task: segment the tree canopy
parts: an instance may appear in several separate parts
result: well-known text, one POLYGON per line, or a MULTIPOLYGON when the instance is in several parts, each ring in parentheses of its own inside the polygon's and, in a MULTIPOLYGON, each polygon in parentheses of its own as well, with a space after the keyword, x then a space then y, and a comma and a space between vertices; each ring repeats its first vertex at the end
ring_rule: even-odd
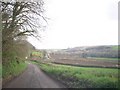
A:
POLYGON ((20 37, 25 35, 29 36, 33 36, 37 38, 40 38, 39 34, 38 36, 38 31, 43 29, 42 23, 40 22, 43 22, 43 19, 46 23, 46 19, 43 14, 44 10, 43 8, 44 2, 41 0, 38 1, 40 2, 28 2, 30 1, 19 2, 12 0, 14 1, 6 2, 0 2, 1 7, 3 8, 1 9, 2 15, 2 33, 3 43, 7 42, 5 41, 16 39, 20 37))
POLYGON ((11 1, 7 2, 0 1, 1 10, 2 22, 2 42, 3 60, 3 64, 6 63, 8 63, 10 61, 16 60, 16 56, 17 57, 24 59, 27 55, 28 57, 30 53, 30 51, 36 49, 30 43, 26 41, 26 37, 28 36, 32 36, 38 39, 40 39, 39 31, 44 30, 44 25, 47 24, 46 17, 44 17, 44 10, 45 12, 43 5, 44 7, 44 1, 42 0, 37 1, 39 2, 31 2, 27 0, 24 0, 24 2, 18 2, 18 0, 9 0, 11 1), (44 22, 45 24, 43 24, 44 22))

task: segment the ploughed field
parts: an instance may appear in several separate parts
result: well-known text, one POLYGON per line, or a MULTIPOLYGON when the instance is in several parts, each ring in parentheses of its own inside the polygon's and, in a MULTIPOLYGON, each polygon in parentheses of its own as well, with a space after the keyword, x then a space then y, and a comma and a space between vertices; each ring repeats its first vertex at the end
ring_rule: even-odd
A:
POLYGON ((120 64, 117 59, 113 58, 114 59, 110 58, 88 58, 90 57, 83 58, 73 55, 72 57, 72 55, 58 54, 52 54, 50 55, 53 63, 61 64, 65 64, 79 66, 86 66, 90 67, 88 66, 93 67, 103 67, 114 68, 118 68, 120 64))

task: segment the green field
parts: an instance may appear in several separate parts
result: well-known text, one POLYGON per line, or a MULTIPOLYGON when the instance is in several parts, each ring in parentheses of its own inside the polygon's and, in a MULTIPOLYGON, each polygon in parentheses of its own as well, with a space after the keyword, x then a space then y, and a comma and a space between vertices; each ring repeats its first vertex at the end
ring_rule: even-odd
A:
POLYGON ((65 65, 49 64, 44 63, 43 65, 43 63, 39 63, 39 64, 37 63, 41 69, 47 73, 53 76, 57 79, 59 80, 67 86, 67 87, 72 88, 107 88, 105 87, 110 88, 117 88, 118 86, 118 69, 114 69, 98 68, 94 68, 78 67, 65 65))
POLYGON ((100 60, 120 60, 120 58, 103 58, 99 57, 101 58, 97 57, 93 57, 93 59, 100 60))
POLYGON ((120 50, 120 45, 118 46, 119 45, 115 46, 112 46, 112 49, 115 50, 120 50))

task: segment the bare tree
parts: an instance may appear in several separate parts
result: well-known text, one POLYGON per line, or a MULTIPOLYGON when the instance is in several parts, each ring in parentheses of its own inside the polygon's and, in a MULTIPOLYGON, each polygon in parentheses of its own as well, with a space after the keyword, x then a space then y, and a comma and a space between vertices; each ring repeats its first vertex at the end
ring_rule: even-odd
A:
POLYGON ((21 2, 12 1, 10 2, 0 2, 0 4, 2 8, 1 10, 2 14, 2 33, 3 43, 7 41, 8 40, 9 42, 10 38, 12 41, 14 38, 18 38, 18 37, 26 35, 28 36, 32 36, 38 38, 40 38, 39 34, 38 36, 38 31, 43 29, 44 26, 42 26, 42 22, 47 22, 45 17, 43 15, 44 10, 43 8, 44 2, 41 0, 38 1, 40 2, 27 2, 29 1, 21 2))

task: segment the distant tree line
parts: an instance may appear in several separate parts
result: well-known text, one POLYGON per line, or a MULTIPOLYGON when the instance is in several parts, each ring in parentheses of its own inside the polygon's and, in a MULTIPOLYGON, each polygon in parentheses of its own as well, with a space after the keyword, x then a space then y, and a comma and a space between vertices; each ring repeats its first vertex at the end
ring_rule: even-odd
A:
POLYGON ((111 47, 105 46, 99 46, 101 47, 96 47, 87 49, 88 53, 87 51, 87 56, 90 57, 102 57, 115 58, 119 57, 118 52, 118 50, 117 49, 113 49, 111 45, 111 47))
POLYGON ((111 58, 115 58, 119 57, 118 54, 118 52, 116 51, 112 51, 110 52, 92 52, 86 53, 86 57, 102 57, 111 58))
POLYGON ((79 48, 80 47, 68 49, 59 51, 60 53, 68 55, 72 57, 79 57, 83 58, 92 57, 96 57, 111 58, 120 58, 120 51, 117 47, 119 46, 115 45, 116 46, 96 46, 84 48, 84 46, 81 50, 81 47, 79 48))

